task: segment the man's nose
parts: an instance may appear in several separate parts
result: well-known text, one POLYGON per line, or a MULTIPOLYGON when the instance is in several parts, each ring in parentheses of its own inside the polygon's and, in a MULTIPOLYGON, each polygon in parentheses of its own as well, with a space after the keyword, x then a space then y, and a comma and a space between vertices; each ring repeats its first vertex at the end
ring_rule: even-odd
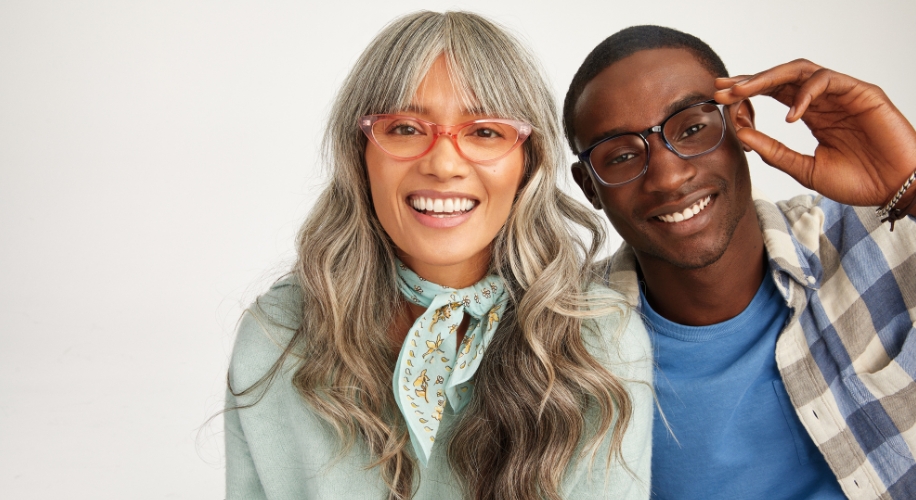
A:
POLYGON ((419 172, 425 175, 431 175, 443 180, 447 180, 454 177, 465 177, 471 167, 470 162, 460 155, 455 142, 449 134, 441 134, 437 139, 430 152, 420 159, 419 172))
POLYGON ((697 169, 693 163, 680 157, 668 148, 660 133, 650 135, 647 139, 649 146, 649 162, 643 185, 648 191, 669 192, 677 191, 681 186, 695 177, 697 173, 697 169))

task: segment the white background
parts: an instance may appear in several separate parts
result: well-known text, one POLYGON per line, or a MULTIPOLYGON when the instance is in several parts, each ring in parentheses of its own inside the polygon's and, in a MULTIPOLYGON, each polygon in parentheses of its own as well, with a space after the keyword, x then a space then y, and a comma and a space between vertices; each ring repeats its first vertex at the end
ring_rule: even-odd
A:
MULTIPOLYGON (((201 499, 223 497, 221 419, 205 424, 220 408, 234 326, 243 306, 287 268, 294 256, 294 233, 324 183, 316 149, 332 96, 361 50, 389 19, 412 10, 462 8, 482 13, 519 33, 542 59, 559 100, 581 59, 602 39, 625 26, 648 23, 672 26, 700 36, 721 54, 732 74, 755 72, 800 56, 881 85, 907 117, 916 118, 915 3, 910 0, 886 1, 788 1, 748 2, 674 1, 526 2, 321 2, 187 1, 61 2, 1 0, 0 5, 0 497, 11 499, 201 499)), ((803 127, 782 124, 785 108, 757 97, 758 127, 809 153, 815 143, 803 127)), ((754 183, 776 200, 804 191, 791 180, 753 158, 754 183)))

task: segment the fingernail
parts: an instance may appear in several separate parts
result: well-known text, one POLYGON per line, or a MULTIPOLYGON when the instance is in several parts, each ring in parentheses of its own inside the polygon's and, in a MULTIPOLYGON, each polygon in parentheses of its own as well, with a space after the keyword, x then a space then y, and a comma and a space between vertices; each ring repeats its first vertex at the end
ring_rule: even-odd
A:
POLYGON ((736 86, 743 85, 750 81, 751 79, 752 78, 749 78, 742 80, 734 84, 736 86))
POLYGON ((786 118, 787 121, 792 119, 796 111, 796 107, 794 106, 795 105, 791 106, 787 115, 786 118))

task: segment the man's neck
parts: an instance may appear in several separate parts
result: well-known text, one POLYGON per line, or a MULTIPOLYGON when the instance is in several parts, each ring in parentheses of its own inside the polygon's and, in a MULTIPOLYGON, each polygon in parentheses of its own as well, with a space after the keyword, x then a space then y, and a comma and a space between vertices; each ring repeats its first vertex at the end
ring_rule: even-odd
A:
POLYGON ((750 304, 764 278, 766 258, 762 232, 759 227, 756 211, 751 205, 739 223, 725 253, 712 264, 698 269, 685 269, 677 267, 666 261, 637 252, 637 259, 645 285, 646 298, 656 312, 674 322, 685 325, 702 326, 719 323, 737 316, 750 304))

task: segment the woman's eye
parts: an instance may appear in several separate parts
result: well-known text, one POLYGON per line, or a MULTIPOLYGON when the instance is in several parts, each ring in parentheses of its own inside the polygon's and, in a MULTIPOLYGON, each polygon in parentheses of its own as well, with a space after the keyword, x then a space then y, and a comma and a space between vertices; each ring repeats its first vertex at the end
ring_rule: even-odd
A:
POLYGON ((497 131, 491 128, 482 127, 477 129, 472 132, 473 135, 482 138, 499 138, 503 136, 497 131))
POLYGON ((398 124, 389 128, 388 134, 401 135, 415 135, 421 132, 415 127, 411 125, 405 124, 398 124))
POLYGON ((694 125, 687 128, 681 135, 678 139, 682 139, 693 135, 697 133, 701 130, 707 125, 700 123, 694 125))

